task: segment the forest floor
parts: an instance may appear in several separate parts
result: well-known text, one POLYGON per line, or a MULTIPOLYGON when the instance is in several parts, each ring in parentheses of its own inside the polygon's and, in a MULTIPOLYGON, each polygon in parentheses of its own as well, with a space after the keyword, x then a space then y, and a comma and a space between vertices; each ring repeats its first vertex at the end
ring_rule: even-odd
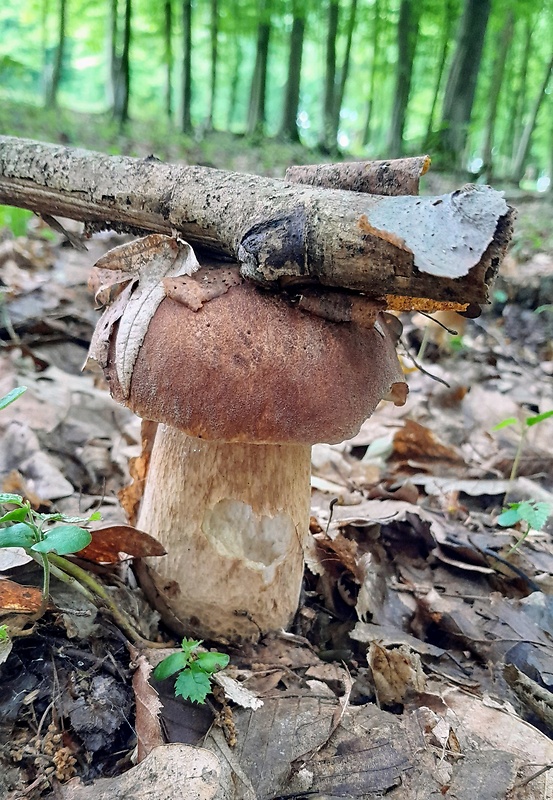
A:
MULTIPOLYGON (((491 307, 478 320, 444 319, 454 336, 423 316, 405 315, 400 355, 411 393, 404 408, 383 403, 352 441, 312 448, 312 556, 306 569, 302 602, 291 633, 266 636, 259 644, 225 648, 231 659, 209 703, 201 707, 174 697, 172 681, 154 682, 150 670, 168 651, 136 647, 106 611, 53 577, 48 610, 39 620, 41 574, 35 564, 12 550, 0 549, 0 620, 13 634, 0 644, 0 800, 49 797, 65 800, 196 797, 230 800, 304 796, 366 798, 489 800, 553 797, 553 584, 553 517, 512 551, 525 526, 500 527, 498 517, 509 502, 553 504, 553 418, 528 426, 524 420, 553 409, 553 246, 550 229, 551 205, 534 199, 521 205, 515 238, 491 307), (513 417, 518 423, 493 429, 513 417), (516 475, 509 479, 518 452, 516 475)), ((1 320, 0 397, 21 384, 27 393, 3 411, 0 422, 0 491, 24 494, 38 510, 81 516, 100 511, 101 548, 77 562, 93 574, 143 638, 158 644, 176 644, 137 586, 132 559, 149 554, 150 541, 128 527, 117 494, 129 481, 129 459, 140 454, 140 420, 112 401, 101 377, 81 369, 98 316, 85 283, 92 263, 123 238, 107 233, 95 237, 81 253, 35 219, 24 236, 15 238, 6 229, 0 237, 1 320)))

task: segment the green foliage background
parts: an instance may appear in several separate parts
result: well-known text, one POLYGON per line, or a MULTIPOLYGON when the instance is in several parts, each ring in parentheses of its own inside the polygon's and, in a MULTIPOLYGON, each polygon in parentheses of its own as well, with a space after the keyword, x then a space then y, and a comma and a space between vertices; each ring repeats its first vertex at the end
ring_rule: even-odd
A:
MULTIPOLYGON (((178 157, 205 137, 210 90, 211 50, 210 26, 213 0, 195 0, 192 5, 192 116, 194 140, 183 138, 179 131, 183 49, 182 3, 172 0, 172 120, 168 119, 165 107, 166 58, 164 36, 164 2, 133 0, 130 53, 130 116, 132 131, 112 118, 109 57, 110 10, 116 0, 67 0, 66 40, 56 108, 44 108, 45 90, 55 62, 61 0, 4 0, 0 7, 0 132, 79 143, 102 149, 140 153, 143 146, 152 144, 161 157, 178 157)), ((280 129, 288 65, 289 39, 294 9, 307 13, 298 121, 303 146, 316 150, 322 129, 328 0, 218 0, 218 65, 213 128, 240 137, 246 130, 251 83, 255 60, 257 27, 262 6, 269 10, 271 23, 264 137, 276 137, 280 129), (236 104, 232 104, 233 84, 236 88, 236 104)), ((508 51, 494 128, 494 176, 509 178, 518 143, 552 51, 553 33, 553 0, 493 0, 463 165, 479 173, 493 70, 506 12, 513 12, 514 32, 508 51), (523 83, 526 31, 531 30, 531 46, 523 83)), ((337 148, 357 157, 387 157, 386 142, 393 107, 396 65, 398 57, 397 28, 401 0, 358 0, 348 78, 340 114, 337 148), (372 100, 373 113, 369 142, 363 144, 368 104, 372 100), (374 25, 378 24, 378 50, 373 46, 374 25), (375 73, 374 96, 369 97, 372 69, 375 73)), ((443 32, 449 30, 447 56, 431 130, 439 133, 441 105, 455 43, 454 39, 465 0, 419 0, 420 23, 403 142, 405 155, 433 149, 433 138, 428 139, 429 116, 437 80, 443 32)), ((553 165, 553 88, 551 80, 540 108, 525 165, 525 185, 546 189, 553 165)), ((343 62, 351 0, 340 0, 337 42, 337 70, 343 62)), ((215 138, 212 148, 227 147, 239 153, 241 145, 215 138)), ((120 32, 123 24, 124 1, 119 0, 117 12, 120 32)), ((208 164, 212 161, 209 146, 199 154, 208 164)), ((264 168, 270 170, 270 149, 264 168)))

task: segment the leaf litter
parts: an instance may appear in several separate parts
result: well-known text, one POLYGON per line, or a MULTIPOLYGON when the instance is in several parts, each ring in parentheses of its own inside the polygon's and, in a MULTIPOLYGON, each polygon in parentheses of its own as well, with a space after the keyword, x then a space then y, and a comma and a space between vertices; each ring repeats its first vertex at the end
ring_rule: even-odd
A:
MULTIPOLYGON (((508 480, 521 438, 515 425, 493 431, 503 419, 543 414, 553 408, 550 312, 535 313, 522 304, 499 307, 476 320, 464 321, 460 350, 442 330, 414 316, 404 317, 404 342, 415 352, 424 343, 423 367, 449 385, 439 384, 404 361, 411 392, 403 409, 384 403, 351 442, 314 447, 311 534, 303 599, 292 632, 268 635, 258 644, 227 648, 231 659, 206 707, 176 699, 171 680, 153 682, 150 669, 171 650, 137 650, 94 603, 53 579, 50 607, 40 619, 33 618, 40 601, 40 573, 17 549, 0 550, 0 622, 16 632, 1 664, 0 727, 0 797, 15 798, 162 797, 265 798, 310 792, 345 797, 378 797, 534 798, 551 796, 552 774, 539 768, 553 763, 553 522, 550 518, 509 555, 521 532, 496 523, 507 503, 550 502, 553 495, 553 420, 547 419, 526 432, 515 480, 508 480)), ((28 392, 1 413, 0 491, 24 494, 37 509, 81 517, 98 508, 102 516, 81 559, 148 640, 175 644, 139 591, 131 560, 158 553, 156 540, 128 525, 117 494, 131 516, 140 496, 134 488, 145 478, 151 431, 110 399, 102 377, 79 371, 98 316, 85 285, 91 263, 122 238, 109 234, 92 239, 87 255, 42 240, 39 226, 26 238, 1 242, 0 277, 8 289, 3 305, 0 395, 24 383, 28 392)), ((536 274, 550 276, 553 266, 543 253, 536 274)), ((125 282, 124 272, 107 276, 125 282)))

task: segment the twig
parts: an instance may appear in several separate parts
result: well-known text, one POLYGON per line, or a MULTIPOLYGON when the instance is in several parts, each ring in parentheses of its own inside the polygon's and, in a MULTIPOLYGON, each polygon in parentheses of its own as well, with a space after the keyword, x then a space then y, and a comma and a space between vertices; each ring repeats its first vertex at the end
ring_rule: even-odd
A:
POLYGON ((538 771, 527 778, 514 784, 514 788, 518 788, 522 787, 526 785, 535 779, 549 770, 553 768, 553 763, 544 766, 538 771))
POLYGON ((404 354, 414 365, 418 370, 429 377, 433 380, 443 385, 448 388, 451 388, 450 384, 446 381, 438 376, 434 375, 421 366, 419 362, 416 359, 410 352, 403 338, 400 338, 400 342, 404 349, 404 354))

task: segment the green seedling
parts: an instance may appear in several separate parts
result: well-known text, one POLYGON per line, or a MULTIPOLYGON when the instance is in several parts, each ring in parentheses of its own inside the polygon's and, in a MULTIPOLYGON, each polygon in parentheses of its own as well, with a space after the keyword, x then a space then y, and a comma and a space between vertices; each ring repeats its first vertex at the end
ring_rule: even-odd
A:
MULTIPOLYGON (((549 517, 553 514, 553 507, 550 503, 531 500, 527 500, 517 503, 509 503, 503 510, 497 520, 498 524, 503 527, 512 527, 518 524, 526 525, 522 535, 508 553, 509 556, 521 545, 531 530, 538 531, 542 530, 549 517)), ((510 426, 520 426, 521 433, 510 475, 510 481, 514 481, 518 473, 518 469, 527 433, 530 428, 553 417, 553 410, 527 417, 522 421, 514 417, 506 418, 491 429, 497 431, 510 426)))
POLYGON ((513 527, 518 524, 526 525, 522 535, 511 549, 508 554, 509 555, 515 551, 523 542, 531 530, 539 531, 542 530, 546 522, 553 512, 553 506, 546 502, 528 500, 517 503, 509 503, 508 508, 504 510, 497 519, 497 523, 503 527, 513 527))
POLYGON ((175 696, 181 696, 185 699, 202 704, 211 690, 211 682, 214 673, 226 667, 229 662, 229 656, 224 653, 197 651, 202 642, 184 638, 181 644, 181 650, 169 656, 159 663, 153 672, 153 676, 156 680, 160 681, 179 673, 174 686, 175 696))
POLYGON ((9 641, 9 633, 7 625, 3 624, 1 625, 0 626, 0 643, 4 642, 9 641))
POLYGON ((511 471, 510 478, 511 481, 515 479, 518 473, 518 469, 527 433, 531 427, 553 417, 553 410, 549 411, 527 417, 522 421, 515 417, 506 418, 493 427, 491 431, 498 431, 510 426, 519 426, 521 433, 511 471))
MULTIPOLYGON (((77 553, 91 543, 92 535, 82 526, 101 518, 98 511, 87 517, 70 517, 60 513, 42 514, 33 510, 29 502, 17 494, 0 493, 0 506, 8 507, 4 513, 0 513, 0 548, 20 547, 43 568, 42 603, 36 619, 45 611, 48 601, 51 575, 71 586, 95 605, 106 607, 117 624, 134 642, 149 646, 159 646, 144 639, 124 613, 111 598, 109 591, 85 570, 65 556, 77 553)), ((4 409, 25 391, 27 387, 18 387, 0 399, 0 410, 4 409)), ((8 639, 9 632, 6 626, 2 626, 8 639)))
POLYGON ((2 493, 0 497, 0 505, 10 508, 0 518, 0 548, 17 547, 24 549, 26 553, 43 567, 43 603, 48 601, 50 577, 52 563, 49 556, 62 556, 80 551, 91 542, 91 534, 82 525, 100 519, 100 514, 96 511, 88 517, 69 517, 60 513, 42 514, 32 509, 30 503, 18 494, 2 493))

